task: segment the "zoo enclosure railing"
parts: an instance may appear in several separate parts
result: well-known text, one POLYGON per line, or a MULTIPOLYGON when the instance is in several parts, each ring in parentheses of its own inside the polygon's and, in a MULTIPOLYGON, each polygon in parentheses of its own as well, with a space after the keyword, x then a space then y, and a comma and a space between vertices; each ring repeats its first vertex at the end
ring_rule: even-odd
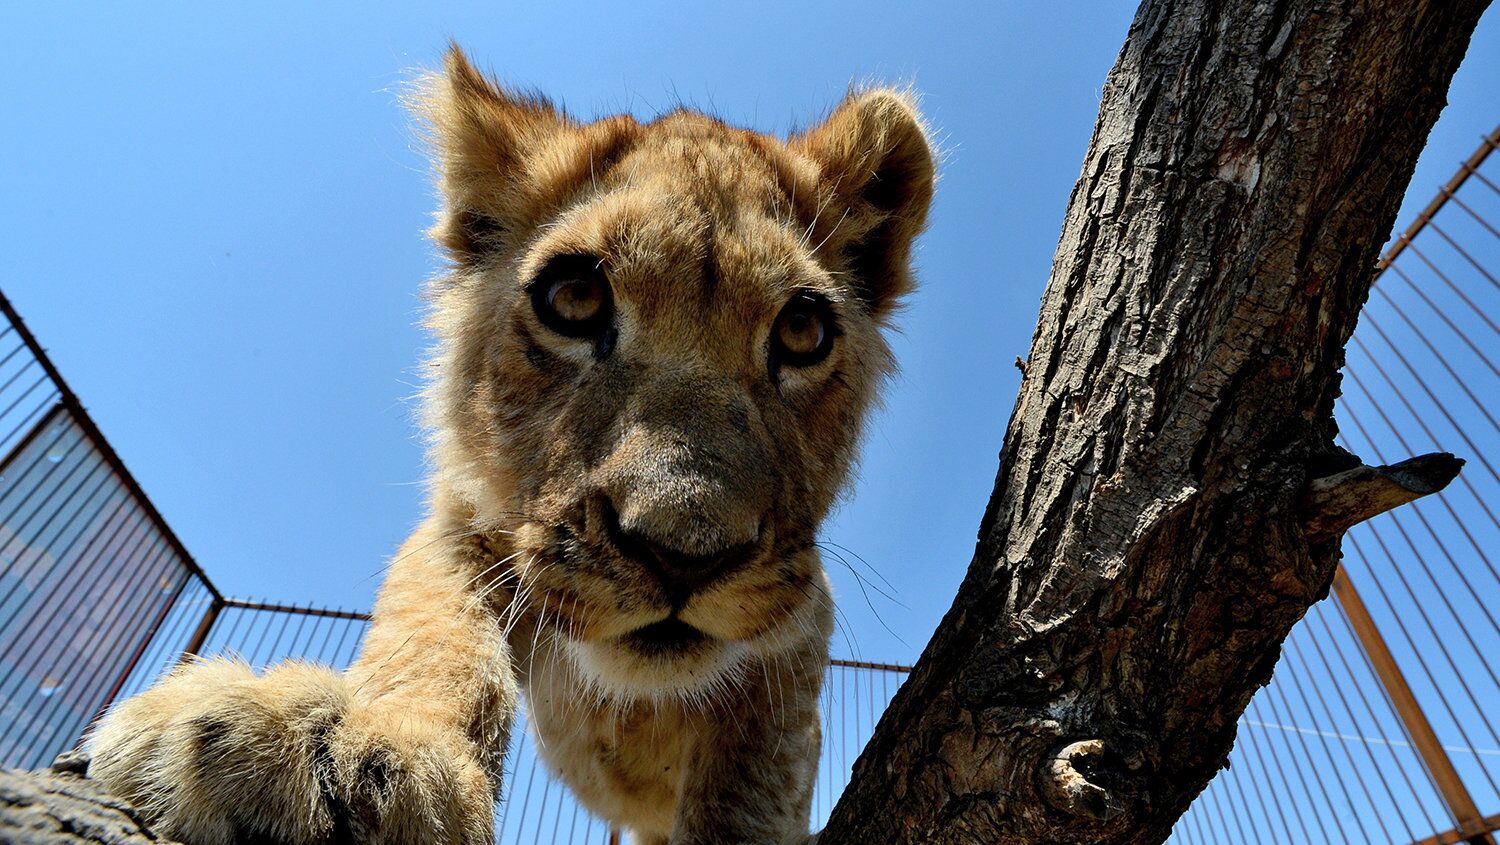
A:
MULTIPOLYGON (((1388 251, 1349 352, 1345 396, 1338 407, 1347 449, 1378 462, 1445 447, 1471 460, 1451 490, 1358 527, 1349 534, 1333 598, 1313 608, 1290 637, 1272 683, 1258 694, 1243 717, 1230 768, 1214 780, 1174 830, 1175 843, 1298 842, 1483 843, 1500 827, 1500 688, 1495 663, 1500 653, 1500 573, 1491 557, 1500 533, 1492 503, 1500 501, 1497 344, 1500 286, 1494 275, 1500 190, 1484 162, 1500 141, 1498 128, 1388 251)), ((158 513, 7 300, 0 301, 0 611, 0 764, 34 768, 72 745, 108 703, 141 690, 186 653, 235 653, 259 667, 291 656, 345 666, 356 653, 369 618, 360 612, 247 601, 222 596, 158 513)), ((813 812, 815 825, 825 819, 907 667, 835 660, 825 686, 825 730, 813 812)), ((510 755, 505 799, 496 810, 501 843, 604 841, 609 834, 548 775, 523 730, 510 755)))
MULTIPOLYGON (((0 295, 0 544, 0 766, 36 768, 76 745, 94 719, 112 702, 140 692, 189 654, 234 654, 258 668, 289 658, 312 660, 342 668, 354 659, 370 618, 362 612, 237 599, 223 595, 194 560, 117 455, 9 301, 0 295)), ((830 664, 824 711, 843 714, 827 724, 816 799, 823 814, 830 810, 849 766, 908 667, 840 660, 830 664), (833 705, 850 695, 848 708, 833 705)), ((496 823, 501 843, 604 840, 609 831, 577 805, 538 763, 532 741, 523 729, 509 756, 510 788, 497 808, 496 823)))
POLYGON ((97 712, 114 698, 148 651, 165 647, 164 626, 207 600, 223 600, 117 455, 7 299, 0 297, 0 467, 0 763, 37 766, 73 743, 97 712))

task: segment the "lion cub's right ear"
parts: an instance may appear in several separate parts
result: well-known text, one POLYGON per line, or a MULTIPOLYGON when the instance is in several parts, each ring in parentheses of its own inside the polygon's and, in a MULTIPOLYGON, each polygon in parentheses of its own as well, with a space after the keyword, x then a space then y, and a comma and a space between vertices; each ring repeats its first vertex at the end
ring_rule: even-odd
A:
POLYGON ((412 110, 428 123, 443 206, 429 235, 458 264, 470 264, 504 247, 508 236, 537 226, 590 172, 590 163, 613 155, 627 126, 615 120, 582 127, 540 95, 515 93, 477 70, 455 43, 444 56, 444 72, 423 78, 411 103, 412 110))
POLYGON ((813 241, 848 261, 851 284, 875 315, 886 315, 912 286, 910 259, 913 242, 925 225, 936 178, 936 162, 927 134, 911 93, 899 89, 875 88, 851 93, 821 125, 791 139, 791 145, 815 162, 828 200, 821 200, 807 225, 813 241))

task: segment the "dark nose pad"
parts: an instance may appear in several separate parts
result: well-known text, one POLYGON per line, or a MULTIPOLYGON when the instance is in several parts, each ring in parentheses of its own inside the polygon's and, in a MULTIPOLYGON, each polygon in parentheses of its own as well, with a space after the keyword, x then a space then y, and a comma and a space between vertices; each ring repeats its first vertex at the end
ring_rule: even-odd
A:
POLYGON ((692 595, 748 564, 758 544, 758 540, 728 547, 712 553, 699 555, 687 554, 662 543, 644 533, 627 530, 620 523, 617 509, 606 495, 600 498, 600 510, 607 536, 620 552, 640 563, 658 579, 674 609, 681 609, 692 595))

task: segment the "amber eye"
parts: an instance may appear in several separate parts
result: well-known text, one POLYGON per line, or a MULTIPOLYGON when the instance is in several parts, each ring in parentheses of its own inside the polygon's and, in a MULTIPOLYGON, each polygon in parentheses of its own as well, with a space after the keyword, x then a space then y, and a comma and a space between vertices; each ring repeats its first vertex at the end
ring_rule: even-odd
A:
POLYGON ((533 308, 543 324, 562 335, 577 338, 598 339, 612 324, 612 293, 597 258, 584 255, 566 255, 553 258, 529 285, 533 308))
POLYGON ((797 367, 809 367, 821 361, 830 353, 837 332, 831 308, 827 300, 820 295, 809 292, 798 292, 783 308, 773 325, 771 339, 772 366, 785 365, 797 367))

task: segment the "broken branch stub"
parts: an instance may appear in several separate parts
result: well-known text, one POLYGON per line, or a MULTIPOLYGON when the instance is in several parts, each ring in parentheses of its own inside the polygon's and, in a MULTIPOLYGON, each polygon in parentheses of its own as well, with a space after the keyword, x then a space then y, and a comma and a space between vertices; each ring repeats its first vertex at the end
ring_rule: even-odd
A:
POLYGON ((1309 542, 1316 543, 1338 537, 1355 525, 1422 497, 1440 492, 1457 476, 1465 462, 1450 453, 1433 453, 1412 458, 1393 465, 1373 467, 1363 465, 1329 476, 1314 479, 1310 482, 1299 503, 1303 517, 1303 528, 1309 542))

